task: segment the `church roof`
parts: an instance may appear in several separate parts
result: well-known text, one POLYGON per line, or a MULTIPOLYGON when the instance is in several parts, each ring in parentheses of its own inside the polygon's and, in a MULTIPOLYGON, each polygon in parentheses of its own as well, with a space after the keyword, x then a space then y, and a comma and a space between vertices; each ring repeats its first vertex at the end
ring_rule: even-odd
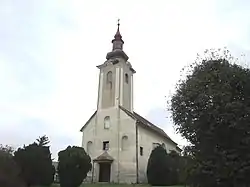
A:
POLYGON ((95 111, 88 120, 82 127, 80 130, 82 132, 85 127, 92 119, 95 115, 96 115, 97 111, 95 111))
POLYGON ((152 123, 146 119, 142 117, 142 116, 135 112, 131 112, 123 107, 121 106, 119 106, 124 112, 139 122, 138 124, 145 128, 146 128, 153 131, 158 134, 162 136, 167 139, 173 143, 177 145, 177 143, 172 140, 164 131, 165 130, 163 130, 152 123))

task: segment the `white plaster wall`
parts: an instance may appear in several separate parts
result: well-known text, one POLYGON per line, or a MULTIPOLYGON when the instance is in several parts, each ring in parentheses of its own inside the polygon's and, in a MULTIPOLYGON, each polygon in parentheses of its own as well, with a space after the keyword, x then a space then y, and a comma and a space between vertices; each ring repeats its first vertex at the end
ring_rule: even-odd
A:
MULTIPOLYGON (((110 148, 107 152, 115 159, 111 166, 111 182, 128 183, 136 183, 136 161, 135 157, 136 153, 135 141, 135 121, 118 108, 115 107, 107 109, 99 110, 96 115, 83 130, 83 138, 82 145, 86 151, 88 141, 93 141, 94 150, 90 155, 92 159, 96 158, 104 152, 102 149, 103 141, 110 141, 110 148), (128 142, 126 150, 121 150, 121 140, 124 135, 128 136, 128 142), (104 129, 104 119, 106 116, 110 116, 110 129, 104 129)), ((94 181, 98 182, 99 169, 99 165, 95 163, 94 170, 94 181)), ((93 173, 89 172, 89 179, 92 174, 93 173)))
MULTIPOLYGON (((92 141, 93 145, 92 145, 93 147, 93 149, 91 153, 92 154, 88 153, 91 158, 91 162, 93 159, 93 155, 95 155, 95 138, 92 137, 95 137, 95 123, 97 118, 96 118, 97 116, 95 115, 84 128, 82 134, 82 146, 85 150, 87 153, 87 145, 88 141, 92 141)), ((92 169, 87 175, 86 179, 85 180, 86 182, 90 182, 92 179, 92 169)), ((93 166, 92 164, 92 168, 93 170, 93 166)), ((93 165, 93 162, 92 163, 93 165)))
POLYGON ((120 172, 121 182, 124 183, 135 183, 136 181, 136 143, 135 145, 136 139, 136 121, 126 114, 124 111, 120 110, 121 111, 120 116, 121 125, 120 126, 120 145, 121 143, 122 137, 126 135, 128 137, 128 141, 124 150, 120 149, 120 172))
MULTIPOLYGON (((110 178, 111 182, 128 183, 136 183, 136 121, 119 109, 119 105, 125 106, 129 110, 133 111, 133 75, 123 59, 119 59, 120 63, 106 66, 100 71, 98 102, 97 107, 98 109, 96 114, 83 130, 82 146, 87 150, 87 141, 93 141, 93 149, 91 155, 92 160, 99 156, 103 153, 103 141, 109 141, 110 143, 108 153, 115 159, 111 166, 111 176, 110 178), (103 84, 104 76, 103 72, 108 72, 109 68, 113 69, 115 77, 115 87, 114 96, 112 102, 114 102, 114 106, 105 109, 101 106, 102 100, 103 84), (128 88, 125 86, 123 78, 125 72, 129 73, 131 78, 131 83, 128 88), (124 150, 121 149, 121 140, 124 135, 128 136, 127 148, 124 150), (106 116, 110 116, 110 129, 104 129, 104 119, 106 116), (124 97, 123 93, 129 94, 131 97, 124 97)), ((176 150, 176 145, 151 131, 138 126, 138 140, 139 182, 147 182, 146 171, 148 159, 153 147, 152 143, 165 143, 167 151, 172 150, 176 150), (140 146, 142 146, 144 154, 140 157, 140 146)), ((93 175, 94 182, 98 182, 99 172, 99 164, 94 164, 94 177, 93 175)), ((89 172, 88 177, 92 179, 92 172, 89 172)))
POLYGON ((85 150, 86 152, 87 148, 87 143, 88 141, 92 141, 94 143, 92 138, 90 137, 93 137, 95 133, 94 134, 95 127, 94 129, 95 125, 96 115, 91 119, 93 120, 90 120, 89 124, 86 125, 83 130, 82 135, 82 146, 85 150))

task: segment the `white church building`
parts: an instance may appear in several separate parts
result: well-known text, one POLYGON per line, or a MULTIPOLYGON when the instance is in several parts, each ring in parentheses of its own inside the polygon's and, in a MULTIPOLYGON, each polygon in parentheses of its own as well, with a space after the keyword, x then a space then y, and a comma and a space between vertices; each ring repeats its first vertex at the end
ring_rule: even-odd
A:
POLYGON ((134 183, 146 183, 147 179, 146 172, 148 159, 152 150, 159 145, 163 145, 168 152, 173 150, 179 153, 181 150, 175 142, 161 129, 144 118, 134 111, 133 104, 133 77, 136 72, 128 60, 129 58, 123 50, 123 46, 124 42, 120 33, 118 23, 118 29, 112 41, 113 47, 111 52, 107 53, 106 60, 103 64, 96 66, 100 69, 99 79, 98 94, 97 109, 81 129, 82 135, 82 146, 91 157, 93 164, 92 169, 88 174, 87 181, 94 182, 134 183))

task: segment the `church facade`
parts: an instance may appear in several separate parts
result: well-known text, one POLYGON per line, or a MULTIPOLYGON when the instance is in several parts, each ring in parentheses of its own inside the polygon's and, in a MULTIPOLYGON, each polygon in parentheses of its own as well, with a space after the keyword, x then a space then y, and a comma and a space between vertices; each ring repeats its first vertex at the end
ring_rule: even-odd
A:
POLYGON ((174 150, 179 153, 181 150, 175 142, 161 129, 144 118, 134 111, 133 104, 133 77, 136 72, 128 61, 128 57, 123 50, 123 46, 124 42, 120 33, 118 23, 118 29, 112 41, 113 47, 111 52, 107 53, 106 60, 103 64, 96 66, 100 69, 99 79, 98 94, 97 109, 94 113, 81 129, 82 135, 82 146, 91 157, 93 164, 92 169, 88 174, 87 181, 92 182, 136 183, 146 183, 147 179, 146 174, 147 162, 151 152, 156 146, 160 145, 164 146, 167 152, 174 150))

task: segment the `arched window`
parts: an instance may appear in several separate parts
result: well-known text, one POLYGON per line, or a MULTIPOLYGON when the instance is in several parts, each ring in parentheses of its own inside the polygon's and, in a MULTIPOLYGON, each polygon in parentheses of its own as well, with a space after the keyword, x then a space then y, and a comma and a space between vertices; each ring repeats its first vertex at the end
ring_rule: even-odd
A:
POLYGON ((122 138, 122 143, 120 144, 122 144, 121 148, 123 149, 121 150, 126 150, 128 146, 128 136, 124 135, 122 138))
POLYGON ((87 144, 87 153, 90 154, 91 154, 93 146, 93 145, 92 141, 88 141, 87 144))
POLYGON ((112 89, 112 73, 110 70, 107 74, 106 80, 107 88, 112 89))
POLYGON ((104 129, 109 129, 110 127, 110 117, 108 116, 107 115, 104 119, 104 129))
POLYGON ((125 75, 125 82, 128 83, 129 82, 129 78, 127 72, 125 75))

